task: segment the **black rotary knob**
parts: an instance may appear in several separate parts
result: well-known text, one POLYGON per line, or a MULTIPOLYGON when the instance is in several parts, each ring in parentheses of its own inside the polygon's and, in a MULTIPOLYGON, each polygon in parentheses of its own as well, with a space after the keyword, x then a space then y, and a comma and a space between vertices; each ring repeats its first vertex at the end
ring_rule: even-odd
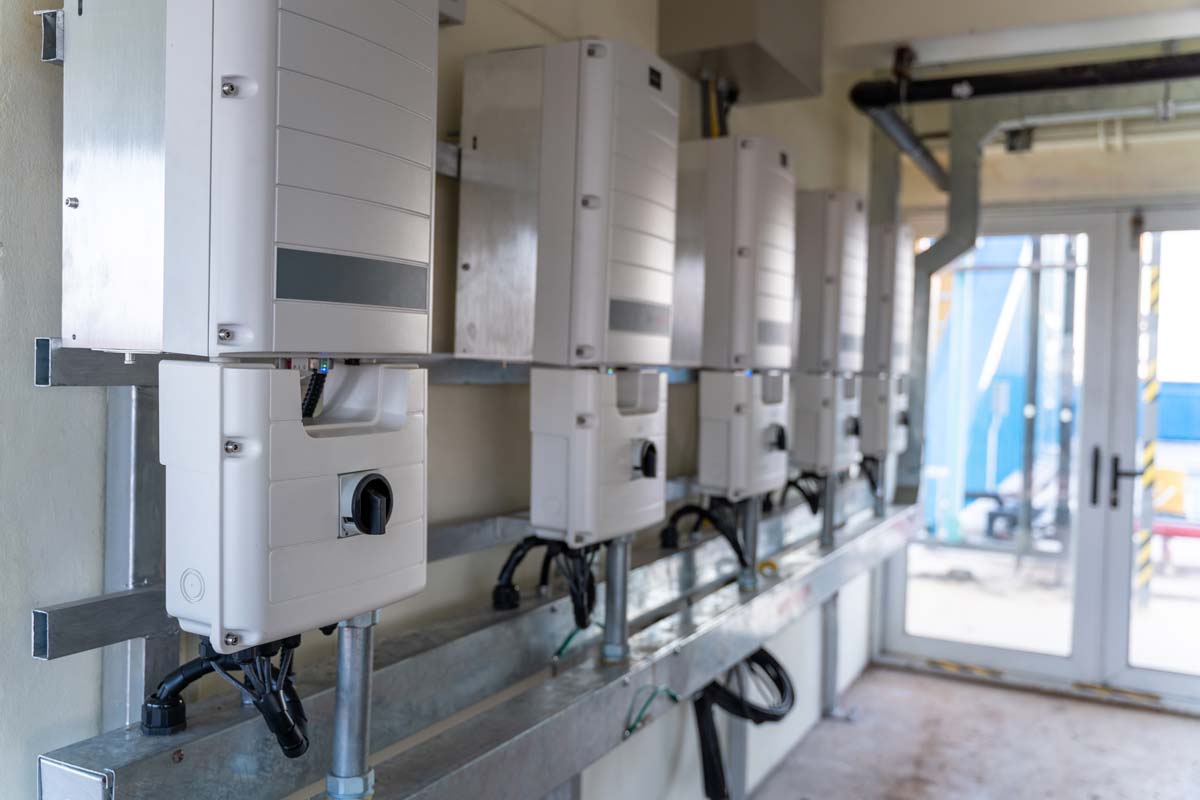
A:
POLYGON ((353 495, 351 512, 353 523, 360 533, 370 535, 383 535, 393 510, 394 498, 390 482, 383 476, 375 472, 364 477, 357 485, 353 495))
POLYGON ((768 435, 767 437, 769 449, 779 451, 786 451, 788 448, 788 439, 786 430, 783 425, 773 424, 768 429, 768 435))
POLYGON ((639 453, 639 459, 635 470, 641 473, 643 478, 655 478, 657 474, 658 458, 656 445, 649 441, 643 441, 639 453))

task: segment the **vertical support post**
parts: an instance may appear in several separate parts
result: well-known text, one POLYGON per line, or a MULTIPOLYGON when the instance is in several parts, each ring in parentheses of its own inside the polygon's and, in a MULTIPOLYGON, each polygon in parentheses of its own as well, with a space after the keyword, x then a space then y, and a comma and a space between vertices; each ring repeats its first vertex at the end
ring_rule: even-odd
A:
MULTIPOLYGON (((728 800, 745 800, 749 793, 748 780, 748 758, 750 721, 729 714, 727 723, 725 753, 728 800)), ((748 688, 747 668, 743 662, 734 667, 733 673, 739 695, 744 696, 748 688)))
POLYGON ((1074 338, 1076 291, 1075 249, 1073 242, 1068 249, 1069 256, 1064 278, 1064 290, 1061 352, 1060 357, 1059 390, 1060 414, 1058 442, 1059 446, 1055 517, 1056 535, 1062 545, 1062 557, 1060 565, 1070 557, 1071 541, 1071 508, 1072 442, 1077 410, 1075 406, 1073 369, 1074 365, 1075 343, 1074 338))
POLYGON ((838 499, 837 493, 838 483, 838 478, 835 473, 824 477, 822 484, 821 510, 822 514, 821 527, 819 537, 819 547, 823 555, 833 551, 836 545, 835 537, 838 499))
POLYGON ((339 628, 333 733, 332 766, 326 780, 326 790, 331 800, 367 800, 374 795, 374 771, 369 767, 370 743, 369 739, 373 668, 373 627, 378 623, 380 611, 372 611, 341 622, 339 628))
POLYGON ((822 660, 820 693, 822 717, 832 719, 840 717, 838 701, 839 634, 838 619, 838 593, 836 592, 821 605, 821 646, 822 660))
POLYGON ((607 544, 604 636, 602 650, 602 661, 607 664, 618 664, 627 661, 629 656, 627 605, 631 535, 624 535, 610 540, 607 544))
POLYGON ((756 590, 758 586, 758 575, 757 571, 758 557, 758 532, 761 515, 761 498, 756 496, 739 502, 738 515, 741 523, 743 547, 748 564, 741 571, 738 579, 739 587, 742 591, 751 592, 756 590))
POLYGON ((1037 267, 1039 247, 1034 244, 1035 266, 1031 268, 1030 283, 1026 377, 1025 394, 1023 408, 1022 487, 1021 502, 1018 519, 1017 544, 1017 560, 1031 551, 1033 538, 1036 444, 1036 435, 1040 365, 1039 337, 1041 310, 1041 270, 1037 267))
MULTIPOLYGON (((838 592, 834 593, 821 604, 821 707, 822 717, 842 721, 851 721, 853 715, 841 709, 838 703, 839 633, 838 626, 838 592)), ((824 479, 822 503, 822 523, 818 542, 821 555, 827 555, 836 549, 836 529, 838 476, 830 475, 824 479)))
MULTIPOLYGON (((165 575, 165 471, 158 459, 158 388, 125 386, 107 389, 106 497, 104 555, 104 592, 114 592, 161 583, 165 575)), ((180 641, 178 633, 137 639, 106 647, 102 654, 101 702, 102 730, 113 730, 139 722, 142 702, 161 678, 179 666, 180 641)))
POLYGON ((890 474, 889 466, 890 454, 883 454, 878 459, 876 465, 876 486, 873 498, 873 513, 876 518, 886 517, 889 493, 887 487, 890 474))

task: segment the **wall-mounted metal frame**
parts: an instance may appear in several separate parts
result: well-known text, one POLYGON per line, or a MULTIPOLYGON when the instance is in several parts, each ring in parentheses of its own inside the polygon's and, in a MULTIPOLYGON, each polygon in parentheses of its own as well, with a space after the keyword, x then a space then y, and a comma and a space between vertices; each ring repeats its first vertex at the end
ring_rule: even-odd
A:
MULTIPOLYGON (((910 510, 895 511, 884 523, 868 520, 847 526, 848 545, 835 556, 821 557, 813 548, 817 522, 806 509, 792 509, 764 521, 760 535, 763 554, 791 553, 780 560, 781 572, 754 595, 739 594, 735 582, 739 566, 723 540, 711 539, 669 554, 658 549, 656 536, 642 536, 630 575, 629 614, 631 630, 652 629, 653 640, 634 636, 634 674, 643 675, 657 657, 647 641, 661 642, 668 631, 692 631, 679 638, 681 652, 696 638, 730 619, 745 621, 737 607, 760 602, 753 618, 766 627, 761 631, 741 626, 724 642, 737 642, 736 651, 756 648, 774 626, 783 627, 851 577, 869 569, 907 540, 916 518, 910 510), (714 592, 722 597, 720 613, 693 629, 696 609, 714 592)), ((158 796, 167 781, 177 799, 209 797, 216 783, 248 800, 278 796, 321 780, 331 746, 335 664, 332 659, 307 666, 297 683, 310 719, 311 750, 305 759, 281 759, 254 711, 225 696, 191 706, 189 729, 172 737, 144 737, 135 729, 114 731, 45 755, 40 762, 44 779, 67 769, 106 777, 117 790, 111 800, 158 796), (233 760, 241 766, 234 772, 227 767, 233 760)), ((372 748, 383 749, 544 670, 556 649, 574 626, 567 599, 537 600, 520 612, 485 612, 377 643, 371 730, 372 748), (444 691, 412 693, 415 685, 444 687, 444 691), (488 669, 479 669, 479 654, 488 653, 488 669)), ((589 661, 551 681, 560 691, 586 691, 593 675, 622 675, 622 668, 597 669, 589 661)), ((541 797, 573 777, 565 762, 536 778, 546 786, 513 796, 541 797)), ((573 650, 580 659, 598 640, 598 632, 579 636, 573 650)), ((723 670, 702 674, 698 665, 687 682, 702 685, 723 670)), ((419 774, 433 781, 432 761, 419 774)), ((592 726, 577 726, 581 735, 592 726)))

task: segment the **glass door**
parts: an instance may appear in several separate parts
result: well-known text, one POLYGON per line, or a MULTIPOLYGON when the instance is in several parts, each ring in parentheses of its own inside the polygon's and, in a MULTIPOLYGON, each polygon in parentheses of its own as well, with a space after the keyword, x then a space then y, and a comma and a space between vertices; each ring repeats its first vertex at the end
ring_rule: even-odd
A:
POLYGON ((1115 214, 1046 214, 1040 216, 991 214, 974 251, 933 277, 926 392, 925 453, 921 494, 925 519, 925 536, 889 565, 885 648, 888 652, 993 674, 1006 671, 1074 680, 1094 680, 1100 672, 1098 617, 1105 511, 1088 503, 1095 465, 1090 453, 1105 442, 1106 347, 1088 346, 1092 330, 1107 331, 1112 299, 1115 214))
POLYGON ((1114 312, 1111 447, 1104 454, 1106 472, 1102 494, 1109 511, 1108 541, 1111 557, 1107 572, 1105 643, 1106 682, 1120 688, 1157 695, 1173 703, 1194 705, 1200 697, 1200 349, 1200 210, 1179 209, 1129 217, 1128 269, 1122 269, 1114 312))

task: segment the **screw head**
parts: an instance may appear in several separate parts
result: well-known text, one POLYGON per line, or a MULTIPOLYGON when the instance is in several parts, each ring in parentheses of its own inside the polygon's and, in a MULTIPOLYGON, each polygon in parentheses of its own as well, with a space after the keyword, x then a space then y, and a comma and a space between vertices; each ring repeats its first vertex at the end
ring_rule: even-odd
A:
POLYGON ((227 328, 220 328, 217 333, 217 337, 219 341, 226 342, 230 341, 234 338, 234 334, 232 330, 227 328))
POLYGON ((223 449, 226 454, 236 454, 242 451, 241 444, 233 440, 228 440, 224 442, 223 449))
POLYGON ((65 206, 68 208, 75 209, 79 207, 79 199, 76 197, 67 197, 65 200, 65 206))
POLYGON ((227 633, 224 637, 224 644, 227 646, 233 646, 237 645, 240 641, 240 637, 236 634, 232 633, 227 633))
POLYGON ((227 81, 227 82, 222 83, 221 90, 223 96, 228 97, 236 96, 238 92, 238 88, 235 83, 227 81))

